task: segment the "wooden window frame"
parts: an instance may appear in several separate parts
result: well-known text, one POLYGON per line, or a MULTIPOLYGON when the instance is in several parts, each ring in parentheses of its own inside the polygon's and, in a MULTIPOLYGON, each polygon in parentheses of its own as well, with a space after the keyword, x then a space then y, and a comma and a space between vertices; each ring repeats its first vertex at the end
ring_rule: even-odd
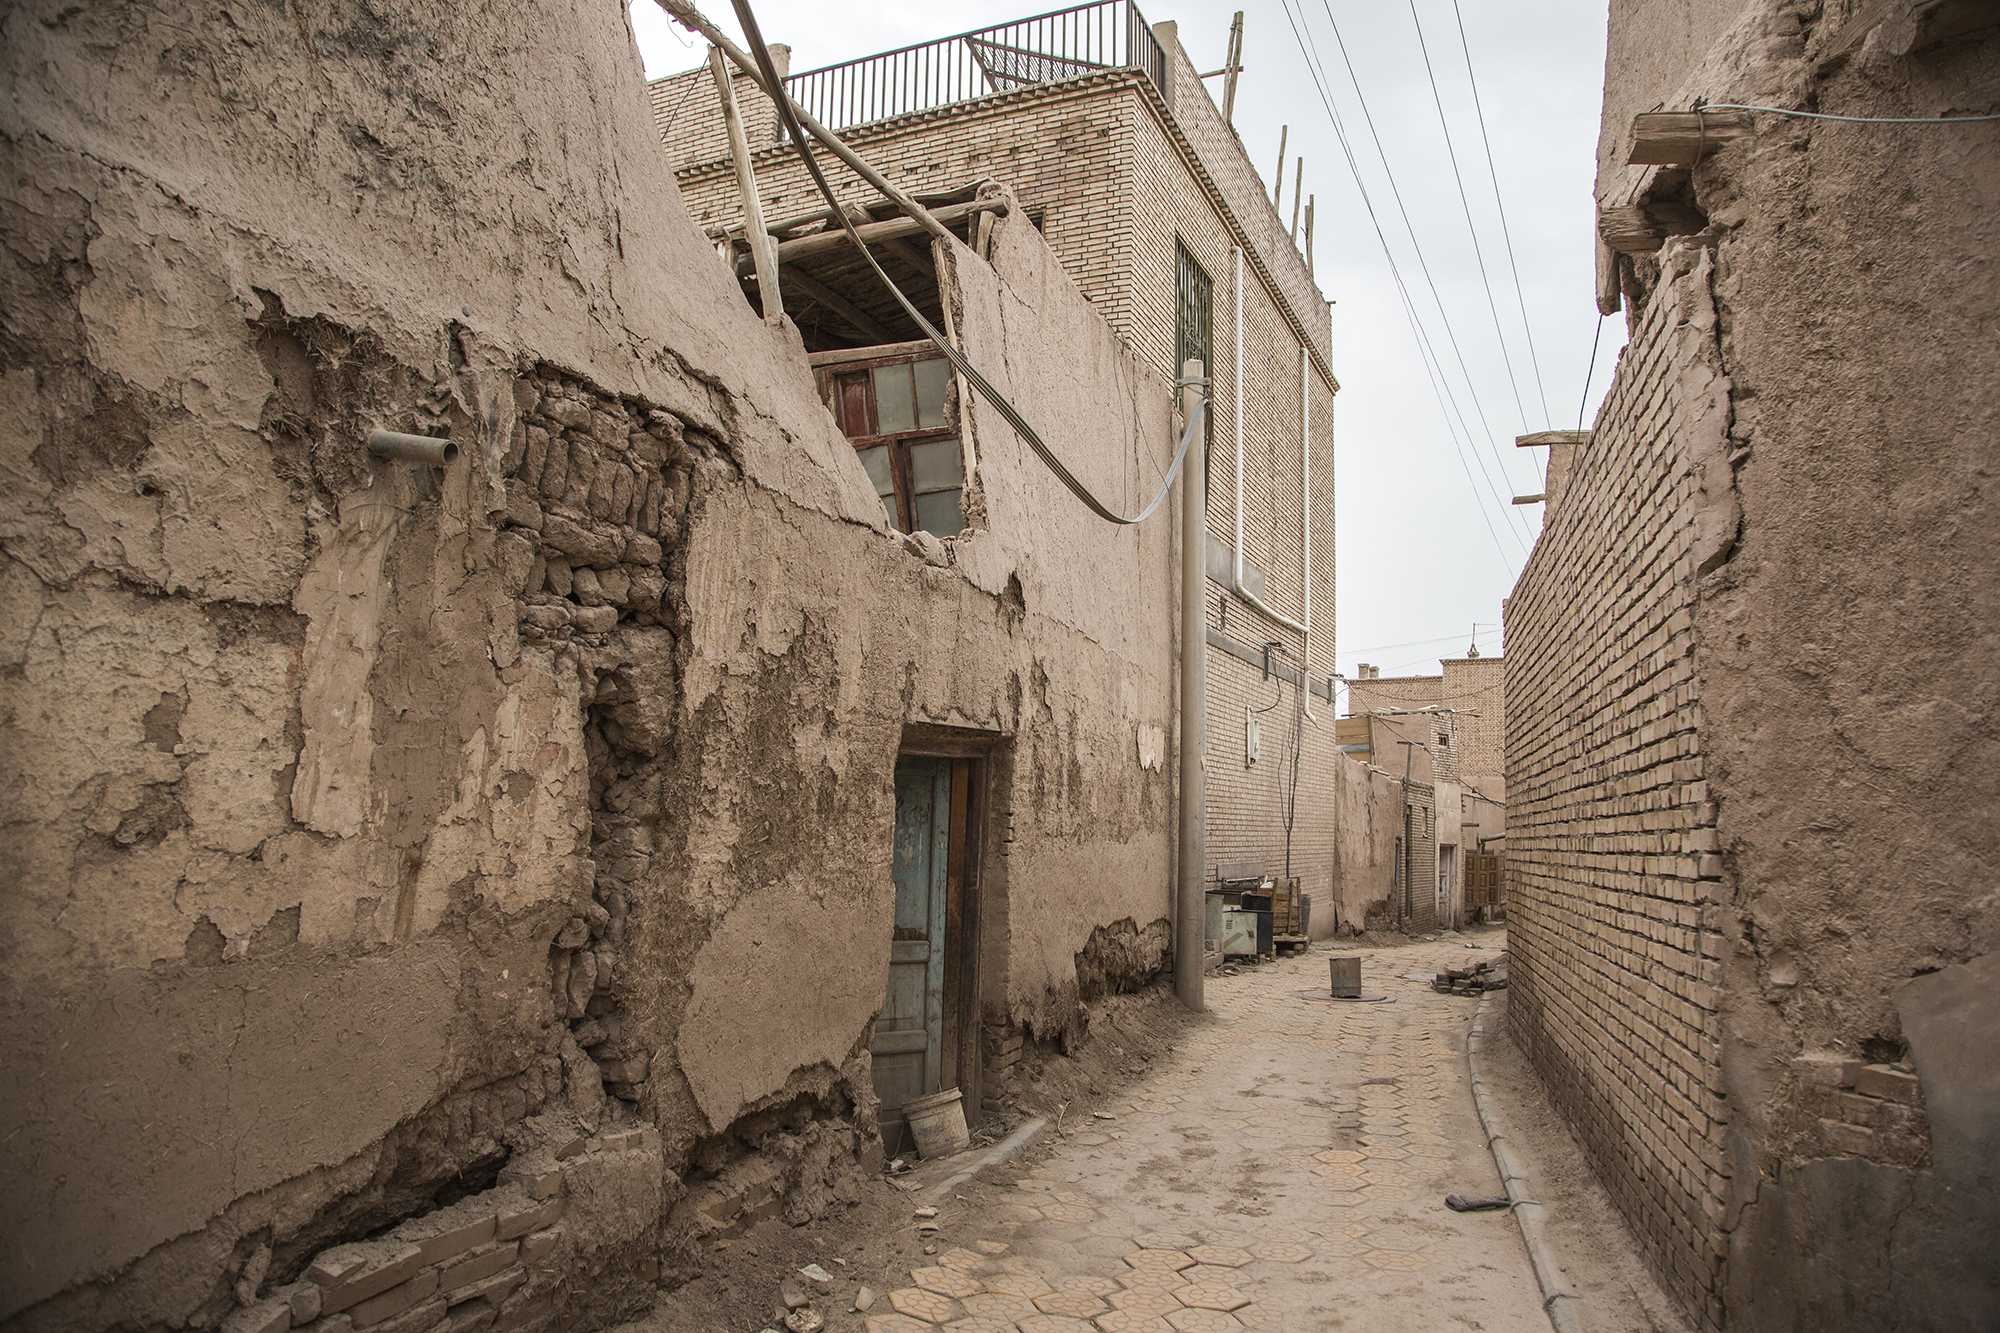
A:
POLYGON ((816 368, 820 395, 856 452, 887 444, 897 507, 897 527, 904 533, 917 532, 915 493, 911 455, 912 446, 944 439, 960 439, 959 508, 963 522, 965 496, 971 479, 965 475, 962 441, 951 405, 951 391, 948 379, 944 408, 946 420, 943 426, 890 433, 851 434, 838 389, 842 377, 861 375, 873 423, 879 426, 879 410, 876 403, 873 370, 880 367, 945 360, 928 343, 919 351, 903 350, 880 356, 843 359, 816 368))

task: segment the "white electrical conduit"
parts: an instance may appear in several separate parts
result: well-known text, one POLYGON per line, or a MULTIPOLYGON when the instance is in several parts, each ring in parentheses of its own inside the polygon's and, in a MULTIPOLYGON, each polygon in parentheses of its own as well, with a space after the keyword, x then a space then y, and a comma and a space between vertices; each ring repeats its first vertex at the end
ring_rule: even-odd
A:
MULTIPOLYGON (((1272 621, 1302 634, 1301 679, 1307 700, 1310 696, 1310 575, 1311 541, 1309 377, 1309 360, 1306 346, 1301 342, 1301 409, 1304 492, 1303 512, 1305 564, 1304 587, 1304 622, 1296 621, 1276 611, 1246 589, 1243 580, 1245 530, 1244 355, 1243 250, 1232 246, 1233 264, 1234 346, 1234 435, 1235 465, 1234 542, 1232 554, 1232 590, 1240 598, 1272 621)), ((1307 719, 1316 721, 1308 703, 1304 710, 1307 719)))

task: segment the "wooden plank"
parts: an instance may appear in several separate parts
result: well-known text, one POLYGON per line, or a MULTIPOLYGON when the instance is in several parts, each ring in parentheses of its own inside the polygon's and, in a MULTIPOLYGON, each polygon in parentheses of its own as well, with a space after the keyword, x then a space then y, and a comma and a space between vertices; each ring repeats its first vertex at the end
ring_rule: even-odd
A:
POLYGON ((1708 225, 1705 216, 1697 209, 1684 205, 1648 201, 1600 210, 1598 221, 1599 237, 1612 249, 1628 254, 1652 252, 1659 249, 1667 236, 1694 234, 1708 225))
POLYGON ((720 50, 711 45, 708 61, 712 77, 717 87, 739 188, 744 200, 747 236, 757 278, 759 296, 766 320, 776 324, 783 316, 782 293, 772 239, 766 230, 745 129, 736 103, 732 79, 720 50))
POLYGON ((1592 431, 1584 430, 1550 430, 1516 436, 1516 446, 1522 448, 1558 445, 1580 445, 1589 443, 1592 431))
MULTIPOLYGON (((777 255, 780 264, 789 264, 850 248, 851 244, 844 229, 830 229, 825 232, 778 244, 777 255)), ((857 230, 864 244, 873 245, 920 234, 926 229, 915 220, 906 217, 859 225, 857 230)), ((940 223, 951 224, 983 211, 1006 212, 1005 199, 987 199, 941 209, 933 215, 940 223)))
POLYGON ((794 265, 780 266, 784 282, 834 314, 864 336, 881 343, 895 342, 896 335, 884 325, 834 290, 794 265))
POLYGON ((1546 493, 1536 493, 1527 495, 1513 496, 1511 503, 1516 506, 1521 506, 1545 502, 1546 498, 1546 493))
POLYGON ((1634 165, 1659 164, 1693 165, 1722 144, 1752 134, 1754 130, 1752 113, 1737 111, 1698 111, 1694 112, 1648 112, 1635 115, 1626 163, 1634 165))

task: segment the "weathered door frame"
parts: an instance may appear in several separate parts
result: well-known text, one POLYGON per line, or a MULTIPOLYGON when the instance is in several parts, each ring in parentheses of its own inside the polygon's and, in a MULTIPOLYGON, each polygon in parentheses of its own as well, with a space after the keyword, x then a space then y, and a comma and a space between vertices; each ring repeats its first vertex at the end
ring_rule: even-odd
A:
POLYGON ((990 806, 994 751, 1006 738, 998 734, 923 725, 907 727, 896 757, 953 760, 950 842, 948 855, 945 988, 947 1052, 955 1056, 955 1070, 947 1068, 943 1086, 959 1088, 968 1122, 980 1119, 983 1063, 979 1047, 982 985, 981 951, 981 871, 990 806))

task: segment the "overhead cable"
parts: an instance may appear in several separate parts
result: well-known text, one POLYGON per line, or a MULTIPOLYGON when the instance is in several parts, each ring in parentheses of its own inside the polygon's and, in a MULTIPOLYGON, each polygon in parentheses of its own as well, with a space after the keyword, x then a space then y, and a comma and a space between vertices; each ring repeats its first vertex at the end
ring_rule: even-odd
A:
MULTIPOLYGON (((882 284, 967 381, 1008 421, 1055 476, 1096 515, 1116 525, 1141 524, 1157 510, 1167 496, 1201 424, 1207 405, 1206 381, 1200 381, 1204 390, 1187 422, 1177 452, 1155 496, 1137 515, 1128 517, 1112 511, 1075 477, 1013 406, 918 309, 886 273, 859 234, 852 219, 840 206, 813 153, 794 104, 775 69, 748 0, 732 0, 734 9, 786 131, 830 209, 882 284)), ((1176 380, 1176 388, 1188 382, 1176 380)))
MULTIPOLYGON (((1368 129, 1384 171, 1386 179, 1416 256, 1419 268, 1423 275, 1458 365, 1474 410, 1484 429, 1489 448, 1502 477, 1508 479, 1511 491, 1511 480, 1496 441, 1497 437, 1486 413, 1456 334, 1454 326, 1430 270, 1423 248, 1414 231, 1414 226, 1375 124, 1365 96, 1360 87, 1358 77, 1338 26, 1327 0, 1322 0, 1323 7, 1368 129)), ((1500 487, 1494 487, 1496 502, 1505 502, 1500 487)), ((1516 514, 1523 533, 1528 532, 1525 520, 1516 514)), ((1305 41, 1312 41, 1308 25, 1305 41)), ((1358 165, 1350 163, 1352 169, 1358 171, 1358 165)), ((1314 45, 1314 59, 1318 55, 1314 45)), ((1484 473, 1483 459, 1480 466, 1484 473)), ((1326 100, 1324 89, 1321 96, 1326 100)))
MULTIPOLYGON (((1338 113, 1334 107, 1317 56, 1315 43, 1309 51, 1310 33, 1301 31, 1301 18, 1293 14, 1290 0, 1285 0, 1286 16, 1323 106, 1328 116, 1382 249, 1407 319, 1410 323, 1424 367, 1438 401, 1448 436, 1457 452, 1476 502, 1479 490, 1466 456, 1472 442, 1471 431, 1443 373, 1442 364, 1430 342, 1384 231, 1338 113), (1466 434, 1466 441, 1462 445, 1452 423, 1453 412, 1457 414, 1466 434)), ((1475 504, 1502 560, 1511 564, 1512 558, 1501 543, 1484 502, 1475 504)), ((1499 492, 1486 472, 1484 460, 1473 450, 1473 461, 1477 461, 1490 494, 1497 504, 1499 492)), ((1510 525, 1509 530, 1525 557, 1526 545, 1510 525)), ((1431 290, 1436 297, 1435 283, 1431 290)))
POLYGON ((1530 323, 1525 305, 1525 294, 1511 240, 1511 233, 1497 177, 1497 169, 1483 113, 1483 109, 1458 0, 1452 0, 1482 141, 1484 147, 1503 237, 1516 289, 1526 342, 1545 419, 1553 419, 1549 409, 1530 323))
POLYGON ((1916 117, 1872 117, 1840 115, 1758 105, 1710 103, 1696 105, 1696 111, 1713 110, 1730 110, 1773 114, 1782 116, 1834 122, 1866 124, 1942 125, 1959 123, 2000 121, 2000 114, 1987 114, 1960 116, 1916 117))
POLYGON ((1448 161, 1456 184, 1479 272, 1492 317, 1511 391, 1516 399, 1525 434, 1529 429, 1529 422, 1509 353, 1478 236, 1478 229, 1470 210, 1469 197, 1463 182, 1434 70, 1414 0, 1409 0, 1409 8, 1447 151, 1448 161))

